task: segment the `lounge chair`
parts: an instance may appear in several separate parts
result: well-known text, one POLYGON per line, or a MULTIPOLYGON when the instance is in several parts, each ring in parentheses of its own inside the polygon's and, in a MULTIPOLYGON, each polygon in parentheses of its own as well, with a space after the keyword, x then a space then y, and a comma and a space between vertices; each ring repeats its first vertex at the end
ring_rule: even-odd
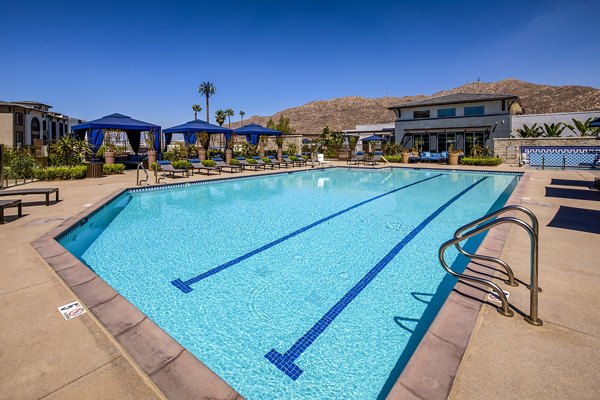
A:
POLYGON ((5 222, 5 208, 16 207, 18 208, 18 216, 22 218, 22 207, 21 200, 0 200, 0 224, 4 224, 5 222))
POLYGON ((307 163, 306 159, 300 154, 296 154, 296 156, 295 156, 300 164, 298 165, 303 166, 307 164, 307 163))
POLYGON ((379 164, 383 155, 383 152, 379 151, 375 151, 373 156, 374 157, 369 160, 366 160, 362 162, 366 165, 371 165, 373 166, 379 164))
POLYGON ((283 155, 282 158, 282 160, 288 163, 290 163, 294 166, 301 166, 305 164, 305 160, 303 158, 302 161, 298 160, 295 161, 290 159, 287 155, 283 155))
POLYGON ((160 166, 163 173, 163 175, 170 174, 174 179, 176 173, 181 173, 182 175, 183 176, 188 177, 189 175, 188 169, 177 169, 173 167, 170 161, 162 160, 157 162, 160 166))
POLYGON ((56 193, 56 202, 60 201, 59 200, 59 188, 30 188, 32 189, 9 190, 8 191, 4 190, 0 191, 0 196, 17 196, 22 195, 43 194, 46 196, 46 206, 50 206, 50 194, 56 193))
POLYGON ((281 168, 280 164, 278 162, 272 163, 274 162, 270 162, 268 163, 264 162, 260 156, 253 156, 253 158, 256 162, 259 165, 263 165, 266 167, 264 168, 269 167, 270 169, 274 169, 277 165, 278 168, 281 168))
POLYGON ((256 171, 260 170, 258 169, 266 170, 266 169, 265 165, 253 164, 249 163, 244 157, 236 157, 236 158, 244 170, 249 169, 256 171))
POLYGON ((362 162, 364 161, 364 152, 360 151, 358 151, 351 159, 347 161, 347 164, 350 165, 358 165, 362 162))
POLYGON ((212 159, 221 170, 227 172, 233 173, 238 172, 242 172, 243 169, 241 165, 231 165, 226 163, 222 158, 218 157, 213 157, 212 159))
POLYGON ((210 172, 213 171, 218 172, 218 174, 221 174, 221 168, 217 166, 216 167, 212 167, 204 166, 200 160, 196 158, 192 159, 187 160, 190 162, 192 166, 190 169, 192 172, 192 176, 194 168, 200 172, 202 171, 206 171, 207 175, 210 175, 210 172))
POLYGON ((280 166, 279 167, 280 169, 283 165, 283 167, 287 168, 290 163, 293 167, 293 162, 291 163, 283 161, 278 161, 276 157, 274 156, 268 156, 266 157, 270 159, 271 164, 280 166))

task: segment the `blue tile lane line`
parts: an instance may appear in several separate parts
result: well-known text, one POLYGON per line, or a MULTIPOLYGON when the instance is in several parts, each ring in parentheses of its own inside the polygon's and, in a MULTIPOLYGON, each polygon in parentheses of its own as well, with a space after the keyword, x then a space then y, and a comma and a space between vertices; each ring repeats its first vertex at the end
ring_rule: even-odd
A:
POLYGON ((361 206, 404 189, 408 188, 443 175, 439 174, 400 187, 379 195, 361 202, 323 218, 280 238, 218 266, 186 281, 177 278, 170 283, 183 292, 188 293, 193 290, 191 286, 196 283, 226 269, 287 240, 310 229, 361 206))
POLYGON ((440 207, 417 226, 406 236, 387 254, 316 323, 283 354, 272 348, 265 356, 270 362, 287 375, 294 381, 303 373, 302 369, 294 363, 299 356, 314 342, 335 319, 372 281, 412 239, 450 205, 466 193, 488 178, 484 177, 471 185, 456 195, 440 207))

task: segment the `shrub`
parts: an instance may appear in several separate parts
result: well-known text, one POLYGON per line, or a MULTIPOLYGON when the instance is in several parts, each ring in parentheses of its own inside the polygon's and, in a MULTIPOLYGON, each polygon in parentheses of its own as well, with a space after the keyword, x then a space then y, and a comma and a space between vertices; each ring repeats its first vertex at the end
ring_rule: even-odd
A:
POLYGON ((208 150, 207 157, 210 158, 219 157, 223 159, 225 159, 225 155, 223 151, 211 149, 212 150, 208 150))
POLYGON ((495 166, 499 165, 503 162, 500 158, 496 157, 484 158, 465 157, 460 160, 460 164, 464 165, 479 166, 495 166))
POLYGON ((391 163, 401 163, 402 161, 402 156, 392 155, 394 156, 385 156, 385 159, 389 161, 391 163))
POLYGON ((32 150, 28 148, 20 148, 14 149, 6 148, 4 151, 4 164, 7 169, 5 172, 5 177, 14 179, 21 178, 32 178, 36 164, 35 158, 32 150))
POLYGON ((298 161, 298 159, 295 155, 291 155, 290 157, 289 155, 289 159, 292 161, 298 161))
POLYGON ((66 166, 50 167, 46 168, 38 169, 34 171, 34 177, 39 180, 65 180, 82 179, 86 177, 87 171, 87 167, 84 165, 77 166, 66 166))
POLYGON ((257 161, 256 160, 252 158, 249 158, 245 160, 250 164, 257 164, 257 161))
POLYGON ((264 162, 268 164, 271 163, 271 159, 267 157, 264 157, 262 158, 263 162, 264 162))
POLYGON ((159 171, 161 170, 160 166, 157 162, 153 162, 150 166, 150 169, 155 172, 159 171))
POLYGON ((203 162, 202 160, 202 165, 206 167, 215 167, 217 165, 215 161, 211 160, 204 160, 203 162))
POLYGON ((229 164, 232 165, 238 165, 241 163, 236 159, 231 159, 229 164))
POLYGON ((175 161, 172 161, 172 166, 176 169, 186 169, 190 167, 191 167, 191 163, 189 161, 185 160, 179 160, 175 161))
POLYGON ((108 175, 121 174, 124 172, 125 166, 124 164, 116 164, 106 165, 107 164, 103 165, 103 175, 108 175))
POLYGON ((163 153, 163 159, 170 161, 174 164, 177 161, 183 160, 187 159, 188 155, 188 150, 185 144, 180 142, 178 142, 170 145, 168 151, 163 153))

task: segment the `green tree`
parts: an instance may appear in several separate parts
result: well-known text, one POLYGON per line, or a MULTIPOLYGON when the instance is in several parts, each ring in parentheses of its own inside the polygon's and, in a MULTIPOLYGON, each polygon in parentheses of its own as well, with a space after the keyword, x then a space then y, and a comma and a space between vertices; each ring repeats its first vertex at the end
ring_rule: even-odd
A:
POLYGON ((544 128, 545 136, 550 137, 558 137, 560 136, 562 132, 566 127, 563 123, 559 122, 560 123, 553 124, 555 123, 549 124, 544 123, 544 128))
POLYGON ((225 111, 226 116, 227 116, 228 121, 228 125, 229 129, 231 127, 231 123, 230 118, 234 116, 235 114, 233 109, 231 108, 227 108, 225 111))
POLYGON ((239 111, 239 114, 241 118, 240 126, 244 125, 243 124, 244 117, 246 113, 244 112, 246 111, 239 111))
POLYGON ((288 117, 280 116, 280 117, 277 123, 276 123, 271 119, 267 122, 266 127, 270 129, 274 129, 279 131, 283 134, 291 134, 295 133, 295 129, 290 126, 290 120, 288 117))
POLYGON ((574 126, 566 123, 563 124, 574 132, 580 136, 591 136, 597 134, 600 128, 592 127, 591 124, 594 119, 592 116, 583 122, 575 119, 572 119, 574 126))
POLYGON ((198 119, 197 118, 197 114, 202 108, 198 104, 194 104, 193 106, 192 104, 192 108, 194 112, 194 120, 198 119))
POLYGON ((200 84, 198 91, 203 95, 205 96, 206 100, 206 122, 209 122, 209 98, 215 94, 216 90, 216 89, 213 83, 207 81, 200 84))
POLYGON ((537 123, 534 123, 531 127, 525 124, 524 124, 522 128, 516 130, 519 135, 524 138, 540 137, 543 133, 541 127, 537 126, 537 123))
POLYGON ((217 110, 219 111, 216 111, 215 116, 216 122, 220 125, 218 126, 222 126, 226 119, 227 115, 226 111, 221 110, 217 110))

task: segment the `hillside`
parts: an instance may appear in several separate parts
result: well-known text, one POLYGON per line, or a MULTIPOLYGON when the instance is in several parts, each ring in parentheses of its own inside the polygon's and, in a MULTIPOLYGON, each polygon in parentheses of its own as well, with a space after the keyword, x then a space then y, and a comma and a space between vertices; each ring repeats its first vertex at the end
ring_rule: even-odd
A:
MULTIPOLYGON (((281 115, 290 118, 291 125, 295 128, 297 133, 307 134, 320 132, 325 125, 337 130, 352 129, 358 124, 389 123, 394 121, 394 114, 387 107, 421 99, 457 93, 471 93, 514 94, 519 96, 527 114, 600 110, 600 89, 582 86, 555 86, 535 84, 514 79, 506 79, 500 81, 488 83, 482 82, 469 83, 453 89, 436 93, 430 96, 421 95, 398 97, 366 98, 355 96, 309 102, 302 106, 285 109, 271 116, 252 116, 244 120, 245 124, 250 122, 265 125, 270 118, 277 120, 281 115)), ((231 125, 238 128, 239 122, 231 125)))

